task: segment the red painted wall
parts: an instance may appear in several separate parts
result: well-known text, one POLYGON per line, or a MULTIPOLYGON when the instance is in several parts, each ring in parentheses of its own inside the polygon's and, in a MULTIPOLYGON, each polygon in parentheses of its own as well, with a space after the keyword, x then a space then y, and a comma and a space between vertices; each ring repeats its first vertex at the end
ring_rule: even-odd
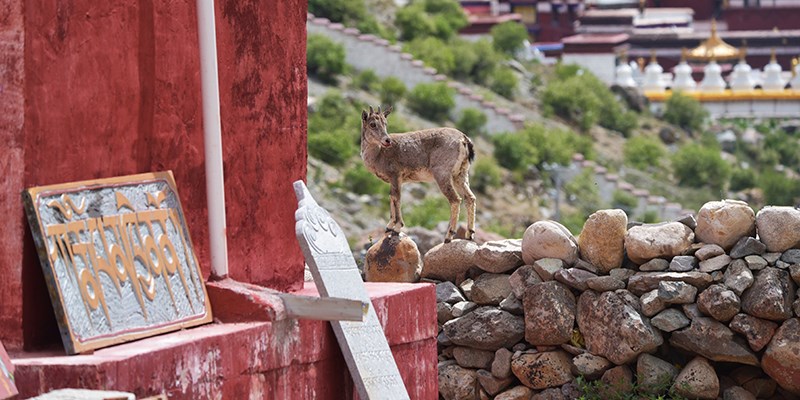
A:
MULTIPOLYGON (((173 170, 199 260, 207 277, 209 265, 196 9, 194 0, 117 0, 100 2, 91 0, 9 0, 0 4, 0 141, 0 208, 7 217, 0 254, 0 338, 9 348, 28 347, 59 343, 51 306, 20 200, 20 193, 25 187, 160 170, 173 170)), ((301 287, 303 260, 294 236, 295 202, 291 182, 306 177, 305 1, 217 0, 217 19, 230 274, 236 279, 284 290, 301 287)))

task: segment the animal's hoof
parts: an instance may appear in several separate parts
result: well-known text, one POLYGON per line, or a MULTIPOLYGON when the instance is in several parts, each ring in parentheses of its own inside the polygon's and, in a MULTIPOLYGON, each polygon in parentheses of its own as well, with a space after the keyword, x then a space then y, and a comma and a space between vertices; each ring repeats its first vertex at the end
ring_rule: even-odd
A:
POLYGON ((450 238, 445 238, 444 241, 445 244, 449 243, 453 240, 450 238))
POLYGON ((469 230, 468 233, 467 240, 473 241, 475 240, 474 235, 475 237, 475 231, 473 230, 469 230))

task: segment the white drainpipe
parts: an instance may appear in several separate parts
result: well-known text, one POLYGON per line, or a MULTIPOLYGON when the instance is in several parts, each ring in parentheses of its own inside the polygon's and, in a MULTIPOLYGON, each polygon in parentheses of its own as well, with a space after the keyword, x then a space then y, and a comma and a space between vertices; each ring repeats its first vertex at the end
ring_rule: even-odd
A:
POLYGON ((211 268, 211 279, 216 280, 228 277, 228 267, 223 162, 222 152, 220 111, 214 5, 213 0, 197 0, 198 25, 204 134, 205 164, 210 244, 211 268))

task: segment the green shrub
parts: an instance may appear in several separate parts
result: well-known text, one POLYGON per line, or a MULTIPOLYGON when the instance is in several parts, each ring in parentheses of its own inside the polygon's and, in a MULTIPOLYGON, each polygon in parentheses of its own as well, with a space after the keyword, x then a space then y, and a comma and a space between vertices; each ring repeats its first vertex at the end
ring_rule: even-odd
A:
POLYGON ((440 82, 429 84, 419 84, 412 90, 408 97, 408 104, 410 109, 419 115, 435 122, 442 122, 447 119, 451 110, 455 107, 454 90, 448 87, 446 83, 440 82))
POLYGON ((627 110, 605 84, 589 72, 570 66, 560 65, 556 74, 558 78, 549 82, 542 93, 542 102, 546 113, 553 113, 577 124, 584 131, 588 130, 595 124, 617 131, 626 136, 637 126, 637 115, 627 110))
POLYGON ((457 0, 418 0, 409 3, 396 12, 395 23, 400 32, 400 39, 404 41, 410 41, 416 38, 433 36, 444 40, 448 40, 455 35, 457 31, 466 26, 468 22, 466 15, 457 0))
POLYGON ((356 154, 358 150, 350 137, 332 132, 321 132, 308 136, 308 150, 310 155, 332 165, 337 166, 344 165, 346 161, 356 154))
POLYGON ((338 76, 342 74, 346 69, 345 56, 345 50, 343 46, 322 35, 316 34, 309 34, 307 44, 307 70, 308 74, 313 75, 327 83, 335 84, 338 76))
POLYGON ((608 115, 608 118, 600 117, 599 125, 604 127, 621 133, 625 137, 629 137, 630 133, 638 126, 638 117, 636 113, 625 109, 616 102, 605 104, 607 106, 601 115, 608 115))
POLYGON ((698 144, 687 144, 680 148, 672 157, 673 170, 680 184, 697 188, 706 186, 718 191, 720 191, 724 188, 730 177, 731 169, 730 165, 722 158, 719 150, 712 147, 705 147, 698 144))
POLYGON ((777 154, 779 162, 785 166, 792 167, 794 168, 800 166, 800 142, 795 138, 787 134, 783 131, 779 129, 775 129, 764 135, 764 151, 773 151, 777 154))
POLYGON ((800 196, 800 181, 791 178, 787 176, 782 172, 771 170, 763 172, 759 179, 759 186, 762 190, 764 194, 765 200, 768 205, 778 205, 791 206, 796 205, 796 201, 800 196))
POLYGON ((587 137, 580 136, 569 130, 547 130, 543 125, 533 124, 518 132, 498 134, 493 137, 493 142, 495 146, 494 155, 500 165, 508 169, 523 173, 530 165, 540 167, 545 163, 554 163, 565 165, 570 162, 573 153, 582 153, 587 158, 593 158, 592 141, 587 137))
POLYGON ((475 55, 476 60, 472 67, 470 74, 471 79, 476 83, 484 85, 489 82, 500 61, 501 57, 494 49, 491 43, 486 39, 481 39, 473 43, 470 46, 475 55))
POLYGON ((433 229, 440 221, 448 221, 450 217, 450 206, 447 200, 443 196, 427 197, 418 205, 412 208, 406 213, 404 213, 404 220, 407 226, 420 226, 429 229, 433 229))
POLYGON ((476 45, 472 42, 456 37, 448 41, 448 47, 457 60, 454 64, 454 66, 449 75, 454 78, 460 80, 474 80, 473 75, 476 64, 479 62, 478 54, 475 48, 476 45))
POLYGON ((333 90, 328 92, 320 98, 317 104, 315 112, 309 114, 308 119, 308 128, 309 136, 324 132, 335 133, 339 136, 348 138, 353 144, 357 144, 360 137, 360 108, 355 105, 351 104, 343 98, 340 92, 333 90))
POLYGON ((508 55, 513 56, 524 47, 524 43, 528 38, 527 28, 522 24, 513 21, 509 21, 493 26, 490 31, 493 41, 494 48, 500 52, 508 55))
POLYGON ((359 163, 346 171, 344 177, 344 187, 352 192, 360 194, 372 194, 389 193, 389 185, 378 178, 365 168, 363 164, 359 163))
POLYGON ((380 83, 380 79, 373 69, 367 69, 355 76, 353 80, 353 84, 358 88, 367 91, 373 91, 377 89, 380 83))
POLYGON ((684 95, 679 91, 673 93, 666 102, 663 116, 664 120, 674 125, 676 125, 688 131, 696 131, 700 129, 708 114, 699 101, 689 96, 684 95))
POLYGON ((494 157, 500 165, 508 169, 518 171, 522 171, 533 165, 538 164, 539 160, 539 156, 537 148, 530 142, 525 134, 521 132, 514 132, 512 133, 502 133, 493 136, 494 150, 494 157))
POLYGON ((515 74, 510 68, 505 67, 497 69, 492 77, 490 85, 490 89, 494 92, 506 98, 513 100, 517 91, 518 79, 515 74))
POLYGON ((487 116, 479 110, 474 108, 468 108, 463 110, 462 115, 456 123, 456 127, 470 137, 475 137, 481 135, 485 135, 486 133, 487 116))
POLYGON ((380 91, 381 103, 388 105, 397 105, 402 99, 406 92, 406 85, 398 78, 391 76, 382 81, 380 91))
POLYGON ((625 164, 634 168, 645 171, 651 168, 658 168, 661 163, 662 159, 666 154, 666 149, 660 140, 652 137, 640 136, 636 136, 626 141, 623 148, 623 158, 625 164))
POLYGON ((422 38, 418 38, 407 44, 405 50, 411 54, 425 62, 425 64, 436 69, 439 73, 450 75, 454 70, 456 63, 456 58, 453 52, 445 42, 435 37, 426 37, 422 38))
POLYGON ((755 171, 751 168, 735 168, 732 172, 730 182, 730 191, 739 191, 751 188, 757 187, 757 175, 755 171))
POLYGON ((502 171, 496 160, 490 157, 479 158, 475 163, 473 172, 471 175, 471 186, 478 192, 483 193, 487 193, 489 189, 498 187, 502 181, 502 171))

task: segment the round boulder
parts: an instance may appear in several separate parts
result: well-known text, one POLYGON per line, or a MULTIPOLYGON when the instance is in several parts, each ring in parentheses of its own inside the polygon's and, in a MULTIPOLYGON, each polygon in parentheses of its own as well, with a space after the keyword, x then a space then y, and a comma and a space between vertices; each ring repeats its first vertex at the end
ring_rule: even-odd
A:
POLYGON ((782 252, 800 245, 800 211, 792 207, 777 207, 769 206, 761 209, 756 217, 756 222, 760 239, 766 246, 767 251, 772 252, 782 252))
POLYGON ((522 256, 525 264, 532 264, 537 260, 545 258, 551 258, 560 259, 570 266, 574 264, 578 258, 578 244, 574 237, 569 230, 559 223, 554 221, 537 221, 528 227, 523 235, 522 246, 522 256))
POLYGON ((590 263, 603 273, 607 272, 622 265, 624 253, 624 241, 628 221, 626 213, 618 208, 610 210, 600 210, 592 214, 585 223, 579 238, 579 247, 582 258, 590 263))
POLYGON ((486 242, 479 247, 475 254, 475 262, 479 268, 485 271, 493 273, 504 273, 517 267, 523 265, 521 250, 521 240, 517 239, 502 240, 486 242))
POLYGON ((436 246, 427 252, 423 259, 423 265, 421 275, 424 278, 454 282, 458 282, 464 279, 467 271, 472 267, 476 266, 474 262, 474 255, 478 248, 478 246, 475 242, 466 240, 454 240, 449 243, 442 243, 436 246))
POLYGON ((416 282, 419 278, 420 271, 422 266, 422 259, 416 244, 406 234, 396 234, 386 235, 368 249, 365 259, 364 269, 366 282, 416 282))
POLYGON ((624 241, 628 256, 633 262, 640 265, 654 258, 663 258, 668 259, 680 255, 690 247, 694 241, 695 236, 691 229, 685 225, 679 222, 668 222, 670 223, 648 224, 633 227, 627 231, 624 241))
POLYGON ((730 250, 742 236, 755 236, 755 214, 747 203, 736 200, 711 201, 703 205, 697 216, 697 225, 695 232, 699 241, 709 244, 716 244, 726 250, 730 250))

